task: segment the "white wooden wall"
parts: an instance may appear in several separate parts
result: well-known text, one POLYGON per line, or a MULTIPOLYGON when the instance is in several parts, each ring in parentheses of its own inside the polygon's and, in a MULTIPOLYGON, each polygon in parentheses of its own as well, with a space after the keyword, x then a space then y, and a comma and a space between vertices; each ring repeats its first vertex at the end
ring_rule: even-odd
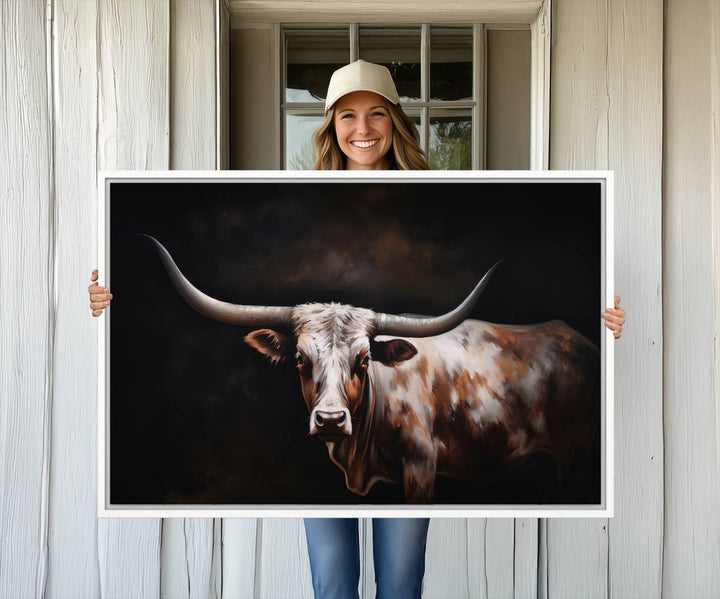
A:
POLYGON ((663 281, 664 311, 664 341, 665 539, 663 557, 663 588, 668 596, 716 597, 720 595, 720 403, 720 115, 720 2, 674 0, 667 3, 665 78, 666 82, 663 211, 665 267, 663 281))
POLYGON ((662 107, 663 3, 655 0, 553 1, 554 9, 551 78, 551 168, 615 170, 615 286, 629 317, 627 329, 615 350, 615 489, 616 517, 608 521, 550 521, 548 525, 548 596, 553 597, 657 597, 661 596, 663 529, 663 420, 662 371, 663 367, 662 274, 662 107))
MULTIPOLYGON (((85 291, 95 264, 96 169, 217 168, 228 141, 217 125, 225 107, 218 96, 217 73, 226 67, 214 48, 226 44, 227 10, 225 0, 5 0, 0 3, 0 55, 4 69, 0 84, 0 523, 0 597, 311 597, 303 524, 297 520, 97 520, 95 516, 96 462, 96 321, 90 317, 85 291)), ((551 67, 551 168, 616 170, 616 282, 630 320, 616 350, 616 517, 611 520, 433 520, 430 529, 424 597, 720 597, 720 217, 720 2, 698 0, 553 0, 551 67)), ((369 597, 374 589, 369 526, 363 521, 363 593, 369 597)))

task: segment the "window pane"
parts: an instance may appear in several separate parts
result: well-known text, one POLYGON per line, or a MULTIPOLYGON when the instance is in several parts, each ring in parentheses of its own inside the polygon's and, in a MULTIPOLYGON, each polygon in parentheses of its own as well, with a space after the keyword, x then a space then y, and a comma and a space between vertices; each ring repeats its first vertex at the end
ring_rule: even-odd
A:
POLYGON ((473 93, 472 89, 473 77, 472 63, 473 55, 473 39, 472 28, 441 28, 431 27, 430 46, 430 100, 472 100, 473 93))
POLYGON ((311 170, 315 160, 315 154, 311 136, 322 122, 324 117, 323 113, 314 113, 310 112, 298 113, 286 113, 285 124, 285 170, 311 170))
POLYGON ((359 58, 385 66, 390 70, 397 87, 398 93, 402 102, 421 100, 420 68, 421 54, 420 49, 421 31, 419 27, 406 28, 380 29, 359 28, 359 58))
POLYGON ((429 124, 430 138, 428 155, 430 167, 435 170, 471 170, 472 159, 471 112, 466 109, 435 109, 430 111, 430 120, 429 124))
POLYGON ((286 88, 284 97, 286 102, 307 102, 324 101, 331 75, 336 69, 350 62, 349 29, 335 30, 309 31, 286 31, 285 39, 286 47, 286 88))

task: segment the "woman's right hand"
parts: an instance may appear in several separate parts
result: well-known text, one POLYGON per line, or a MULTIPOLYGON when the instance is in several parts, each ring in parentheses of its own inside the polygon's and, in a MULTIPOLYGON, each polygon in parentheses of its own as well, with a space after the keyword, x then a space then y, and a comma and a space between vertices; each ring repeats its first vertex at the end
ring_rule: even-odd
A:
POLYGON ((92 315, 96 317, 101 315, 104 309, 109 305, 113 295, 110 293, 108 288, 99 286, 96 282, 98 278, 98 270, 96 269, 92 272, 91 279, 93 282, 88 289, 90 296, 90 306, 92 310, 92 315))

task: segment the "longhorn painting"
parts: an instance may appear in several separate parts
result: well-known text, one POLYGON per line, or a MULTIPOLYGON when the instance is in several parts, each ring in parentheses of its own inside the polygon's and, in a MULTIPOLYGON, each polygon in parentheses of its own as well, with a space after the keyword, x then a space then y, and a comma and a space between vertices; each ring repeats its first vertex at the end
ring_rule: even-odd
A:
POLYGON ((555 505, 596 506, 602 503, 603 441, 601 366, 601 184, 583 181, 455 182, 213 181, 140 181, 110 183, 111 311, 109 502, 113 505, 379 505, 412 504, 491 506, 555 505))

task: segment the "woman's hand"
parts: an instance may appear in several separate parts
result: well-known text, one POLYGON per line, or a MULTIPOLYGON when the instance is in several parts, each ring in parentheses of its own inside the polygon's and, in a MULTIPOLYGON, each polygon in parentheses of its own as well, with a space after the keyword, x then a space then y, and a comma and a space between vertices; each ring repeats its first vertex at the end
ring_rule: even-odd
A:
POLYGON ((90 306, 92 310, 92 315, 96 317, 101 315, 105 307, 109 306, 112 295, 107 287, 101 287, 94 282, 98 280, 98 270, 96 269, 92 272, 91 279, 93 282, 88 289, 90 296, 90 306))
POLYGON ((620 300, 620 296, 614 295, 614 308, 608 308, 601 316, 605 321, 606 327, 612 331, 615 339, 619 339, 622 333, 624 323, 626 314, 624 309, 620 308, 619 304, 620 300))

